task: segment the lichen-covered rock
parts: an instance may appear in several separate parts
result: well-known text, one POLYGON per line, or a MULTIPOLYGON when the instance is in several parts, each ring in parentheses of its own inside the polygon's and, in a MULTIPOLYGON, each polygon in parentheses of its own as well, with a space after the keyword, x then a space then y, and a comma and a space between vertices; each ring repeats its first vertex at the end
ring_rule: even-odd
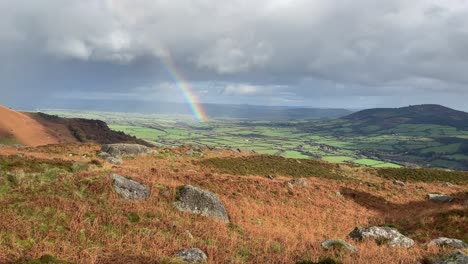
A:
POLYGON ((395 247, 410 247, 414 245, 414 241, 411 239, 403 235, 396 229, 388 227, 381 227, 374 226, 370 227, 356 227, 349 235, 351 238, 360 240, 367 239, 373 239, 380 243, 385 243, 395 247))
POLYGON ((447 203, 452 201, 453 199, 454 198, 448 195, 440 194, 428 194, 428 199, 435 202, 443 203, 447 203))
POLYGON ((150 189, 146 186, 139 183, 116 174, 112 174, 111 177, 114 181, 113 186, 116 192, 123 198, 129 200, 145 200, 149 197, 150 193, 150 189))
POLYGON ((207 258, 207 256, 201 249, 197 248, 191 248, 178 252, 174 257, 178 258, 188 263, 201 263, 206 262, 207 258))
POLYGON ((121 158, 109 157, 107 159, 106 157, 106 161, 109 163, 118 165, 116 164, 122 164, 123 162, 121 158))
POLYGON ((336 250, 346 250, 353 253, 357 252, 357 250, 356 248, 345 241, 343 240, 326 240, 321 243, 321 247, 324 249, 329 250, 335 249, 336 250))
POLYGON ((101 149, 101 152, 105 152, 109 154, 113 157, 118 157, 133 156, 151 154, 155 153, 155 151, 145 146, 137 144, 126 144, 121 143, 117 144, 111 144, 103 145, 101 149))
POLYGON ((405 183, 401 181, 397 180, 395 180, 394 179, 393 184, 398 185, 403 187, 404 185, 405 187, 405 183))
POLYGON ((308 185, 307 181, 304 179, 300 178, 297 178, 293 179, 292 183, 295 184, 301 185, 305 187, 308 185))
POLYGON ((444 182, 440 185, 442 186, 447 187, 454 187, 455 185, 449 182, 444 182))
POLYGON ((433 240, 428 243, 428 246, 437 246, 446 247, 444 246, 462 249, 463 248, 468 248, 468 244, 461 240, 457 239, 443 237, 439 237, 439 238, 433 240))
POLYGON ((103 159, 106 159, 112 156, 108 153, 106 152, 99 152, 101 153, 97 154, 97 156, 103 159))
POLYGON ((178 187, 176 200, 175 205, 178 210, 215 218, 225 222, 229 222, 229 217, 225 208, 223 204, 217 197, 214 193, 189 185, 178 187))
POLYGON ((433 264, 468 264, 468 255, 461 251, 462 250, 458 250, 455 252, 447 257, 439 259, 433 262, 433 264))

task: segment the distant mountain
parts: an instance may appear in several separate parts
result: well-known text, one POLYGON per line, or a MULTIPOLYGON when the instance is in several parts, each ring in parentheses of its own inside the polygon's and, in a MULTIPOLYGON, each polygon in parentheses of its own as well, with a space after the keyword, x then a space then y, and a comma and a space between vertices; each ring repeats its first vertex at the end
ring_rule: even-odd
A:
POLYGON ((19 144, 27 146, 36 146, 52 144, 86 142, 91 142, 103 144, 125 142, 150 145, 146 142, 120 132, 112 131, 105 122, 97 120, 91 120, 75 118, 70 119, 39 113, 20 112, 1 106, 0 107, 0 144, 5 144, 10 145, 15 144, 19 144))
POLYGON ((459 129, 468 129, 468 113, 456 110, 439 105, 429 104, 424 104, 398 108, 379 108, 363 110, 344 117, 341 119, 352 121, 361 126, 377 126, 383 129, 389 129, 404 124, 425 124, 446 126, 450 126, 459 129))

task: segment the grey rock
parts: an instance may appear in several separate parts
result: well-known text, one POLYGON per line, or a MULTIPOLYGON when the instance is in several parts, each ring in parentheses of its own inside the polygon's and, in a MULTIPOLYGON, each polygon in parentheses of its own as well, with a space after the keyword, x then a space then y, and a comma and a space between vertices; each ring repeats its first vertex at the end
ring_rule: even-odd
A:
POLYGON ((101 149, 102 152, 106 152, 110 154, 111 156, 116 157, 134 156, 141 155, 151 154, 155 153, 155 151, 145 146, 137 144, 125 144, 121 143, 119 144, 111 144, 103 145, 101 149))
POLYGON ((334 249, 341 250, 343 249, 353 253, 357 252, 357 249, 356 248, 345 241, 343 240, 326 240, 321 243, 321 246, 323 249, 330 250, 334 249))
POLYGON ((272 175, 268 175, 267 178, 271 180, 275 178, 276 177, 272 175))
POLYGON ((405 186, 405 183, 401 181, 397 180, 395 180, 394 179, 393 184, 401 186, 405 186))
POLYGON ((454 187, 455 185, 449 182, 445 182, 441 184, 441 186, 448 187, 454 187))
POLYGON ((445 246, 462 249, 464 248, 468 248, 468 244, 461 240, 457 239, 443 237, 439 237, 439 238, 433 240, 428 243, 428 246, 439 246, 443 247, 445 246))
POLYGON ((121 158, 109 157, 107 159, 106 157, 106 161, 109 163, 114 164, 122 164, 123 162, 121 158))
POLYGON ((190 238, 192 241, 194 238, 190 231, 188 230, 186 230, 185 233, 189 239, 190 238))
POLYGON ((287 182, 286 186, 290 189, 293 189, 293 184, 291 182, 287 182))
POLYGON ((455 252, 447 257, 439 259, 433 262, 433 264, 468 264, 468 255, 461 251, 462 250, 458 250, 455 252))
POLYGON ((178 188, 177 193, 175 204, 176 208, 181 211, 188 212, 205 216, 212 217, 225 222, 229 222, 229 217, 227 212, 223 204, 217 197, 214 193, 189 185, 185 185, 178 188))
POLYGON ((191 249, 186 249, 175 254, 175 257, 180 259, 188 263, 201 263, 206 262, 207 258, 207 256, 203 251, 198 248, 189 248, 191 249))
POLYGON ((241 153, 255 153, 255 152, 249 149, 243 148, 238 148, 238 152, 241 153))
POLYGON ((373 239, 379 242, 383 242, 387 243, 391 246, 398 247, 407 247, 405 248, 412 247, 415 241, 403 235, 396 229, 388 227, 381 227, 373 226, 371 227, 366 227, 364 228, 360 227, 356 227, 349 235, 351 238, 360 240, 367 239, 373 239))
POLYGON ((194 155, 195 151, 194 153, 194 150, 190 149, 191 150, 187 150, 185 153, 186 155, 190 155, 190 156, 194 155))
POLYGON ((113 186, 116 192, 123 198, 127 200, 146 200, 150 195, 150 188, 137 182, 126 178, 116 174, 112 174, 111 177, 114 181, 113 186))
POLYGON ((453 199, 453 197, 447 195, 441 194, 428 194, 428 199, 432 201, 442 203, 451 202, 453 199))
POLYGON ((341 194, 338 190, 335 194, 337 196, 341 196, 341 194))
POLYGON ((292 180, 292 183, 297 184, 304 186, 304 187, 308 185, 307 181, 304 179, 300 178, 296 178, 292 180))
POLYGON ((111 157, 111 155, 109 153, 105 152, 100 152, 97 156, 103 159, 108 159, 106 158, 111 157))
POLYGON ((231 151, 237 153, 241 153, 241 150, 238 148, 231 148, 231 151))

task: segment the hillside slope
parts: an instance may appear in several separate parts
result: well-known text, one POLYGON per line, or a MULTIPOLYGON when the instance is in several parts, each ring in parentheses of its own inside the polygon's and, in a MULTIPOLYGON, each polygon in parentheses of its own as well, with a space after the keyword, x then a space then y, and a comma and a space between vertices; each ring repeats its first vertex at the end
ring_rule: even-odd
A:
MULTIPOLYGON (((49 133, 49 130, 45 127, 42 124, 26 114, 18 112, 2 106, 0 106, 0 140, 2 139, 9 142, 15 142, 30 146, 53 144, 59 143, 59 139, 49 133)), ((73 142, 71 137, 69 142, 73 142)))
POLYGON ((182 263, 170 257, 183 249, 197 247, 207 253, 209 263, 358 263, 386 263, 413 264, 425 258, 433 258, 451 253, 453 248, 428 248, 425 243, 442 236, 468 241, 468 230, 466 224, 466 209, 468 172, 453 172, 424 169, 375 169, 326 163, 238 153, 226 150, 194 150, 187 147, 162 149, 154 154, 124 159, 121 165, 107 164, 97 156, 101 146, 93 144, 70 144, 18 149, 10 147, 0 148, 0 263, 28 264, 41 262, 27 261, 48 254, 66 261, 78 264, 124 264, 182 263), (231 221, 230 225, 211 218, 178 211, 174 205, 181 185, 192 185, 214 193, 222 201, 231 221), (387 245, 385 240, 352 240, 348 234, 357 226, 392 226, 415 241, 416 245, 410 248, 399 248, 387 245), (113 173, 130 178, 150 188, 150 197, 145 201, 130 201, 122 199, 114 189, 111 177, 113 173), (339 250, 323 250, 319 244, 326 239, 344 239, 359 250, 354 254, 339 250), (439 204, 427 199, 428 193, 443 193, 455 197, 452 202, 439 204), (406 182, 404 186, 393 184, 393 178, 406 182), (450 182, 457 185, 447 185, 442 182, 450 182), (294 178, 303 177, 301 182, 294 178))
POLYGON ((38 146, 52 144, 67 143, 90 142, 102 144, 125 142, 142 144, 150 146, 147 142, 128 135, 124 133, 111 130, 104 121, 96 120, 92 120, 76 118, 67 119, 40 113, 34 113, 20 112, 1 106, 0 107, 0 143, 9 145, 14 144, 21 144, 27 146, 38 146))

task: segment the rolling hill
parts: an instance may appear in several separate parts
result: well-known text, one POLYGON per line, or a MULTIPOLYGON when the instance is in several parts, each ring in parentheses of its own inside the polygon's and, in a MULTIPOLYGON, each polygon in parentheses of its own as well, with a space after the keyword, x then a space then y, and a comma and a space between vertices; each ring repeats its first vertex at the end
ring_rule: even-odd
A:
POLYGON ((355 125, 364 126, 368 125, 377 126, 383 129, 393 128, 403 124, 427 124, 445 126, 450 126, 459 129, 468 129, 468 113, 456 110, 439 105, 427 104, 423 105, 419 105, 397 108, 379 108, 363 110, 349 115, 342 118, 343 119, 351 121, 355 123, 355 125))
POLYGON ((19 112, 0 105, 0 144, 8 145, 19 144, 27 146, 39 146, 43 145, 67 143, 90 142, 102 144, 122 142, 127 142, 151 145, 147 142, 125 134, 121 132, 117 132, 110 129, 105 122, 97 120, 91 120, 76 118, 67 119, 41 113, 37 113, 19 112))

